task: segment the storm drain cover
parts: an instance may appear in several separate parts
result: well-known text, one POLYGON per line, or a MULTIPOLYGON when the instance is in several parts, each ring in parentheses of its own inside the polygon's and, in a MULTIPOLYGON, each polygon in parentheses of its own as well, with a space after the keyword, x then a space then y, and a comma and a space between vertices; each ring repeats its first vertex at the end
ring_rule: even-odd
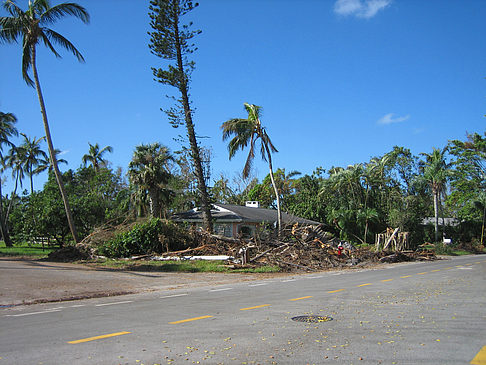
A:
POLYGON ((333 320, 332 319, 332 318, 328 316, 318 316, 310 315, 306 315, 304 316, 297 316, 292 318, 292 320, 300 322, 313 323, 325 322, 333 320))

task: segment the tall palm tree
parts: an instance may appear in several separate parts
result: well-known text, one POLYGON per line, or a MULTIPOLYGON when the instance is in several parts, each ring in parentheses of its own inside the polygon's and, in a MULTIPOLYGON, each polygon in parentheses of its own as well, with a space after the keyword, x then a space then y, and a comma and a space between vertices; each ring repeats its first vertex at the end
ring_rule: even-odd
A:
POLYGON ((139 197, 144 195, 143 192, 147 192, 149 199, 150 211, 151 217, 161 217, 161 202, 168 190, 167 185, 171 176, 170 170, 171 164, 174 160, 167 147, 163 146, 158 143, 154 143, 149 145, 140 145, 136 147, 131 161, 129 165, 128 173, 131 184, 136 188, 136 192, 139 197))
POLYGON ((107 166, 108 160, 103 159, 103 155, 107 152, 112 153, 114 149, 110 146, 107 146, 101 149, 98 143, 94 145, 88 142, 89 146, 89 152, 82 157, 83 164, 91 163, 95 171, 98 172, 100 167, 104 167, 107 166))
POLYGON ((437 242, 439 238, 439 220, 440 200, 441 196, 445 191, 449 175, 449 170, 450 164, 446 162, 445 155, 448 149, 447 147, 440 149, 434 148, 431 154, 424 153, 420 154, 425 157, 425 161, 422 161, 423 174, 422 178, 427 182, 431 189, 433 197, 434 211, 434 221, 435 241, 437 242))
POLYGON ((255 145, 259 140, 260 144, 260 153, 263 160, 269 163, 270 176, 276 199, 278 219, 278 229, 279 233, 281 229, 281 215, 280 198, 274 177, 272 163, 272 152, 278 152, 260 121, 261 111, 261 107, 253 104, 243 103, 248 115, 247 119, 236 118, 231 119, 223 123, 221 127, 223 131, 223 140, 225 141, 233 136, 228 145, 229 159, 233 158, 237 150, 243 150, 249 143, 250 147, 246 162, 243 171, 243 177, 245 178, 249 176, 253 160, 255 156, 255 145))
MULTIPOLYGON (((3 147, 4 145, 13 146, 9 139, 10 137, 18 135, 18 131, 14 125, 17 121, 16 117, 13 114, 9 113, 0 112, 0 161, 3 166, 4 164, 3 147)), ((5 218, 4 220, 3 203, 2 187, 1 174, 0 176, 0 228, 2 236, 7 247, 12 247, 13 243, 9 235, 5 218)))
POLYGON ((28 176, 30 180, 31 194, 33 193, 33 176, 39 173, 37 169, 43 161, 48 160, 48 156, 45 151, 43 151, 40 144, 46 137, 42 137, 38 138, 34 137, 31 139, 25 134, 21 133, 24 140, 20 147, 23 153, 22 153, 24 169, 28 176))
POLYGON ((4 9, 11 15, 7 17, 0 17, 0 40, 10 43, 16 42, 22 37, 22 74, 25 81, 29 86, 35 86, 41 110, 46 138, 53 168, 58 183, 65 208, 68 222, 74 241, 78 242, 77 234, 69 204, 55 156, 47 115, 36 64, 37 44, 41 41, 53 52, 56 57, 61 57, 54 47, 52 42, 56 43, 76 56, 79 61, 83 62, 84 58, 71 42, 55 31, 47 27, 65 16, 69 15, 81 19, 84 23, 89 23, 89 15, 83 7, 74 3, 63 3, 51 7, 48 0, 31 0, 28 4, 28 9, 24 11, 11 0, 5 0, 4 9), (31 79, 28 72, 31 67, 34 80, 31 79))

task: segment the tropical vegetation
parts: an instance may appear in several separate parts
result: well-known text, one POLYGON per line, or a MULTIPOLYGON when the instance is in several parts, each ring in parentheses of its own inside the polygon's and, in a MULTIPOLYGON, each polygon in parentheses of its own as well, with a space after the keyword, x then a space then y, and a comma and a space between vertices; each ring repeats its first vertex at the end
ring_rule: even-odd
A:
MULTIPOLYGON (((0 112, 0 179, 11 180, 12 189, 6 195, 0 182, 0 232, 6 245, 45 242, 62 246, 69 242, 77 242, 103 227, 111 228, 123 223, 131 227, 130 232, 119 232, 105 243, 104 253, 117 257, 129 254, 164 250, 164 236, 181 234, 179 228, 166 221, 173 213, 201 206, 205 214, 205 229, 212 231, 211 202, 243 205, 248 200, 259 201, 262 207, 274 209, 278 212, 278 228, 282 228, 280 215, 282 211, 322 223, 327 231, 342 239, 358 244, 374 243, 376 234, 393 227, 409 233, 413 244, 442 241, 443 237, 452 238, 454 242, 475 242, 484 246, 486 223, 486 131, 479 131, 416 155, 406 146, 397 146, 382 155, 349 165, 322 167, 316 156, 314 173, 306 174, 273 165, 272 157, 277 150, 261 120, 262 107, 245 102, 246 117, 220 121, 223 140, 227 141, 230 160, 240 150, 246 150, 247 158, 241 172, 232 178, 222 175, 210 180, 211 150, 200 146, 196 135, 189 90, 194 63, 190 58, 195 49, 191 42, 199 32, 180 20, 198 5, 188 0, 154 0, 150 2, 150 48, 153 54, 167 62, 162 68, 152 68, 156 81, 176 89, 175 105, 164 110, 173 126, 184 125, 187 134, 180 151, 172 151, 161 141, 134 146, 129 166, 112 167, 107 153, 113 153, 113 147, 88 142, 88 149, 79 161, 72 161, 80 167, 59 169, 60 163, 68 164, 53 145, 36 64, 37 46, 41 41, 58 57, 53 44, 61 45, 82 62, 83 57, 73 44, 48 26, 67 15, 89 22, 88 12, 78 4, 66 3, 53 6, 46 0, 32 0, 25 11, 10 0, 4 2, 4 9, 10 15, 0 17, 0 40, 10 43, 19 41, 22 45, 22 75, 27 84, 36 88, 41 109, 45 136, 32 137, 17 130, 17 118, 11 112, 0 112), (257 154, 268 163, 269 173, 261 180, 253 176, 252 164, 257 154), (45 182, 39 190, 34 188, 40 174, 44 174, 45 182)), ((186 238, 180 239, 182 249, 186 238)))

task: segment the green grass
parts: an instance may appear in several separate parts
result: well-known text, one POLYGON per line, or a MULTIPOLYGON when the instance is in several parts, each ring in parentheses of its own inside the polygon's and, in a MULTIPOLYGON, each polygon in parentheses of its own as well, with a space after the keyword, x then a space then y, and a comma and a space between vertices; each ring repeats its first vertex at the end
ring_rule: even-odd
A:
POLYGON ((6 247, 3 241, 0 244, 0 256, 6 256, 10 257, 15 256, 27 256, 31 258, 42 258, 47 256, 51 252, 59 248, 57 247, 45 247, 43 250, 42 245, 31 244, 33 245, 28 245, 27 243, 17 244, 12 247, 6 247))
POLYGON ((223 272, 252 273, 272 273, 281 271, 278 267, 274 266, 253 267, 239 268, 232 268, 225 265, 223 261, 205 261, 201 260, 187 261, 142 261, 106 259, 97 259, 99 260, 83 261, 83 263, 93 266, 135 271, 147 271, 170 272, 223 272))

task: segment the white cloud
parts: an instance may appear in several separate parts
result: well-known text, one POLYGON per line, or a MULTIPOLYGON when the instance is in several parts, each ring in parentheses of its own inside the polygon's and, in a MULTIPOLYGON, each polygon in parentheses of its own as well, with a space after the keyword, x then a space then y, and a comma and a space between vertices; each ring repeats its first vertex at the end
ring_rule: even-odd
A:
POLYGON ((403 122, 409 119, 410 117, 410 115, 408 115, 400 117, 396 117, 395 118, 394 113, 389 113, 384 116, 377 121, 378 124, 385 125, 403 122))
POLYGON ((385 8, 391 4, 392 0, 337 0, 334 5, 334 10, 337 14, 345 16, 355 16, 360 18, 364 18, 368 19, 374 16, 381 10, 385 8))

